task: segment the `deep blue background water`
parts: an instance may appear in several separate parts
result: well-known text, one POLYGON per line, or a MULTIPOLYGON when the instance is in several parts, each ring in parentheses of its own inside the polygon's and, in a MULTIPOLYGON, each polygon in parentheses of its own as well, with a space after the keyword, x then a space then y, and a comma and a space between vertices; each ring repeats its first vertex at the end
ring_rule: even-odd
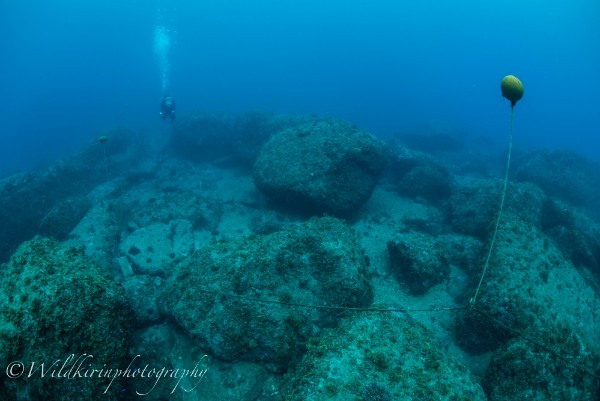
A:
POLYGON ((117 124, 151 135, 170 126, 158 118, 158 104, 162 95, 161 74, 153 42, 157 23, 170 30, 169 69, 169 92, 177 99, 179 115, 196 109, 233 113, 254 110, 332 115, 349 120, 379 135, 389 135, 418 123, 435 121, 472 135, 490 137, 502 149, 507 141, 510 106, 500 95, 499 84, 504 75, 515 74, 525 83, 525 97, 516 105, 515 148, 542 147, 568 147, 600 161, 600 3, 596 0, 560 1, 446 1, 262 0, 193 0, 15 1, 0 0, 0 116, 1 120, 0 175, 28 169, 73 152, 117 124))

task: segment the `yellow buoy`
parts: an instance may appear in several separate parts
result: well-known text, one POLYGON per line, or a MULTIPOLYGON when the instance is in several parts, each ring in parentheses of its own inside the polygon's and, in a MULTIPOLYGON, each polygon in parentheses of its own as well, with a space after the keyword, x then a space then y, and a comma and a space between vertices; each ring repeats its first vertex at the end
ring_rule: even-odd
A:
POLYGON ((493 251, 496 239, 505 201, 507 188, 512 149, 513 133, 514 107, 517 101, 523 97, 524 91, 523 85, 519 79, 513 75, 509 75, 502 78, 501 86, 502 96, 511 101, 511 113, 510 124, 509 143, 507 155, 507 160, 499 209, 495 224, 493 233, 483 267, 479 282, 474 295, 470 301, 471 307, 475 306, 480 288, 481 288, 493 251))
POLYGON ((103 143, 107 142, 108 138, 109 137, 102 135, 104 136, 100 136, 99 138, 99 142, 103 143))
POLYGON ((523 97, 524 92, 524 88, 520 80, 516 76, 512 75, 508 75, 503 78, 501 82, 501 86, 502 96, 508 99, 511 103, 511 107, 514 107, 517 101, 523 97))

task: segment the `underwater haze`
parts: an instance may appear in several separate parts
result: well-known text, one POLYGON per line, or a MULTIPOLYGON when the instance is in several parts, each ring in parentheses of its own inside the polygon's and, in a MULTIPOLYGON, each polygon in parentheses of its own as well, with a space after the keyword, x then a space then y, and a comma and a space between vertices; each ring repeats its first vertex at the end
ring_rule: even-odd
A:
POLYGON ((87 1, 64 0, 44 1, 26 0, 0 3, 0 115, 2 123, 1 176, 42 166, 77 150, 111 127, 125 126, 148 135, 170 129, 169 123, 158 119, 158 104, 165 90, 176 99, 180 116, 195 110, 240 113, 250 110, 323 115, 346 119, 383 138, 413 125, 435 121, 472 137, 487 137, 501 150, 507 146, 510 106, 500 95, 500 79, 510 73, 521 78, 526 93, 515 109, 515 149, 541 147, 573 149, 598 161, 600 145, 600 4, 597 0, 495 1, 390 1, 254 0, 165 1, 129 0, 87 1))
POLYGON ((545 1, 237 0, 0 0, 0 401, 211 401, 390 401, 394 400, 485 401, 600 401, 600 4, 600 0, 545 1))

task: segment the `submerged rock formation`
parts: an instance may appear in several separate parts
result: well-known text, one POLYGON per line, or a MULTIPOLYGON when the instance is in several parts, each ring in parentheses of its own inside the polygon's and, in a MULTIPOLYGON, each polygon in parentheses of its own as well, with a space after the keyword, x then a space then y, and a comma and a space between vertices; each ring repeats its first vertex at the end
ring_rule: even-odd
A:
POLYGON ((388 150, 385 144, 367 132, 360 130, 349 124, 335 121, 325 121, 302 125, 282 131, 273 137, 263 148, 254 166, 254 183, 268 197, 280 205, 311 214, 330 213, 336 215, 346 215, 355 211, 368 200, 377 182, 388 162, 388 150))

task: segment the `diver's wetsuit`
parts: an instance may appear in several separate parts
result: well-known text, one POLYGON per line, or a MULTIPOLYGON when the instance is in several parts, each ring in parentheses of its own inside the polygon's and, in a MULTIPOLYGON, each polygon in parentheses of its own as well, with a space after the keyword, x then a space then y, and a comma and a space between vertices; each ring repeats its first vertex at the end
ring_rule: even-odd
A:
POLYGON ((167 118, 170 118, 172 122, 175 120, 175 103, 173 99, 169 96, 166 95, 162 100, 160 106, 160 116, 163 120, 167 118))

